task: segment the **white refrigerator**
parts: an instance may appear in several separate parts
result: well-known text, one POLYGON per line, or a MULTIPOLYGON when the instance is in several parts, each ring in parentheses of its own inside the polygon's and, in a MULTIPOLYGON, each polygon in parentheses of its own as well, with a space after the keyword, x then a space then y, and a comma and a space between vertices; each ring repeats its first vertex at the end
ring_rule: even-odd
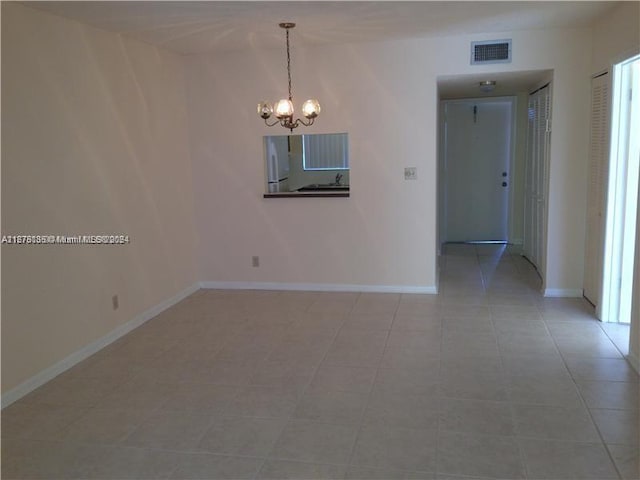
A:
POLYGON ((284 192, 289 191, 288 178, 289 180, 289 149, 288 136, 265 136, 265 149, 267 157, 267 188, 269 193, 280 192, 284 192))

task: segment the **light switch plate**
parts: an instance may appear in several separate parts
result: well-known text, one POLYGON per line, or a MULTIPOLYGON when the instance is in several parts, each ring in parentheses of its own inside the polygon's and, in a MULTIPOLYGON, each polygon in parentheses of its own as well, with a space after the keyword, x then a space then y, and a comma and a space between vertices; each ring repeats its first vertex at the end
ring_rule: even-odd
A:
POLYGON ((404 172, 404 176, 405 180, 416 180, 417 178, 417 167, 405 167, 404 172))

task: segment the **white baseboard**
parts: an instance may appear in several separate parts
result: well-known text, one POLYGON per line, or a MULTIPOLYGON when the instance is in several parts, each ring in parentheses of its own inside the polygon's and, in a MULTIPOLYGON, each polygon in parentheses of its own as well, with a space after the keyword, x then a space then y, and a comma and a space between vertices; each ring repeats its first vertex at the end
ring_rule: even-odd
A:
POLYGON ((576 298, 580 298, 584 295, 582 289, 553 289, 545 288, 543 295, 545 297, 557 297, 576 298))
POLYGON ((640 359, 634 354, 630 352, 626 357, 628 361, 637 373, 640 374, 640 359))
POLYGON ((436 286, 405 286, 371 285, 343 284, 321 284, 299 283, 261 282, 235 282, 213 281, 204 281, 200 283, 200 287, 204 289, 255 290, 311 291, 334 292, 354 292, 377 293, 403 293, 426 294, 437 294, 437 290, 436 286))
POLYGON ((121 325, 106 335, 80 349, 53 365, 40 372, 9 391, 2 395, 0 402, 2 408, 4 408, 87 358, 146 322, 198 290, 200 286, 196 283, 163 302, 141 313, 126 323, 121 325))

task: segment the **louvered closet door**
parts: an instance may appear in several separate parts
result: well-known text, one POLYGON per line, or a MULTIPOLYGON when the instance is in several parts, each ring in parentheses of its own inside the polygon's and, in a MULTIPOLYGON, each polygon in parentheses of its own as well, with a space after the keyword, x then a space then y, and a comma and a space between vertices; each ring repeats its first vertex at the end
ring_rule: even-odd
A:
POLYGON ((539 106, 541 113, 538 117, 538 137, 539 155, 537 168, 536 189, 536 196, 537 202, 535 231, 536 235, 535 243, 536 247, 536 264, 541 274, 543 273, 544 243, 546 236, 546 221, 545 223, 547 200, 546 196, 547 186, 547 169, 550 150, 550 133, 551 111, 551 100, 548 86, 539 92, 540 100, 539 106))
POLYGON ((535 211, 537 204, 534 191, 535 187, 536 129, 536 116, 538 112, 537 105, 537 97, 530 96, 528 104, 527 152, 525 174, 525 205, 524 226, 523 253, 531 262, 535 264, 534 257, 534 241, 535 219, 535 211))
POLYGON ((609 74, 604 74, 593 79, 591 89, 591 117, 589 167, 589 178, 587 204, 584 287, 584 296, 595 305, 599 304, 602 286, 604 249, 603 245, 605 224, 604 210, 605 206, 608 165, 610 119, 609 74))
POLYGON ((549 154, 550 141, 551 101, 549 87, 547 86, 530 95, 528 116, 527 161, 525 173, 525 218, 524 241, 524 254, 537 268, 539 272, 543 275, 544 242, 545 236, 547 167, 549 154))

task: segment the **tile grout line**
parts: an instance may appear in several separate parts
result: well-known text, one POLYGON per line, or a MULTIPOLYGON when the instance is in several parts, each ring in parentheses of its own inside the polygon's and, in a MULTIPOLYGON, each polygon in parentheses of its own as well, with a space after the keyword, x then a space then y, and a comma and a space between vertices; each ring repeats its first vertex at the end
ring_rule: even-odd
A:
MULTIPOLYGON (((355 306, 363 293, 358 293, 356 299, 351 306, 341 326, 335 332, 329 345, 322 358, 318 363, 314 370, 310 380, 300 394, 299 398, 296 401, 296 405, 289 416, 287 417, 282 430, 274 441, 272 446, 265 456, 264 460, 259 467, 253 479, 256 480, 268 460, 280 460, 276 457, 271 456, 288 425, 294 420, 295 411, 299 405, 302 399, 309 389, 318 371, 323 364, 332 346, 342 330, 344 324, 352 313, 355 306)), ((353 448, 357 439, 357 434, 352 447, 353 448)), ((308 314, 308 309, 312 306, 311 305, 305 310, 308 314)), ((315 462, 319 464, 323 462, 315 462)))
MULTIPOLYGON (((500 349, 500 345, 498 343, 498 350, 503 378, 505 384, 510 415, 514 431, 515 444, 518 452, 518 457, 520 461, 520 464, 523 470, 524 478, 527 479, 531 477, 531 472, 530 472, 527 464, 525 455, 520 445, 517 433, 517 420, 511 395, 511 389, 506 377, 506 372, 503 355, 500 349)), ((495 325, 493 311, 494 310, 490 309, 491 322, 495 332, 495 325)), ((518 272, 518 277, 521 277, 520 272, 518 272)))
MULTIPOLYGON (((531 474, 527 464, 525 455, 518 440, 517 423, 517 419, 515 414, 514 405, 511 396, 511 389, 506 377, 506 372, 503 355, 501 351, 499 343, 498 344, 498 350, 503 378, 505 384, 510 415, 513 427, 514 427, 514 437, 520 463, 523 470, 524 478, 526 479, 530 478, 531 474)), ((495 332, 495 324, 493 311, 490 307, 491 322, 495 332)), ((521 275, 516 266, 517 276, 521 278, 521 275)))
POLYGON ((580 399, 581 404, 587 413, 587 415, 592 425, 596 431, 600 440, 600 444, 604 449, 619 479, 622 479, 623 477, 604 439, 600 430, 597 425, 580 389, 572 372, 567 363, 565 356, 561 351, 557 344, 556 339, 549 329, 548 322, 544 319, 543 311, 541 314, 545 327, 548 331, 562 361, 565 368, 568 372, 574 387, 580 399))
POLYGON ((347 468, 345 475, 345 477, 352 465, 353 457, 355 453, 357 444, 360 438, 365 422, 367 410, 368 410, 379 373, 380 365, 384 357, 389 339, 395 322, 398 309, 401 302, 403 294, 400 295, 393 314, 393 319, 389 328, 381 354, 375 368, 375 374, 365 401, 361 415, 360 422, 357 428, 355 438, 350 450, 347 462, 347 468))

